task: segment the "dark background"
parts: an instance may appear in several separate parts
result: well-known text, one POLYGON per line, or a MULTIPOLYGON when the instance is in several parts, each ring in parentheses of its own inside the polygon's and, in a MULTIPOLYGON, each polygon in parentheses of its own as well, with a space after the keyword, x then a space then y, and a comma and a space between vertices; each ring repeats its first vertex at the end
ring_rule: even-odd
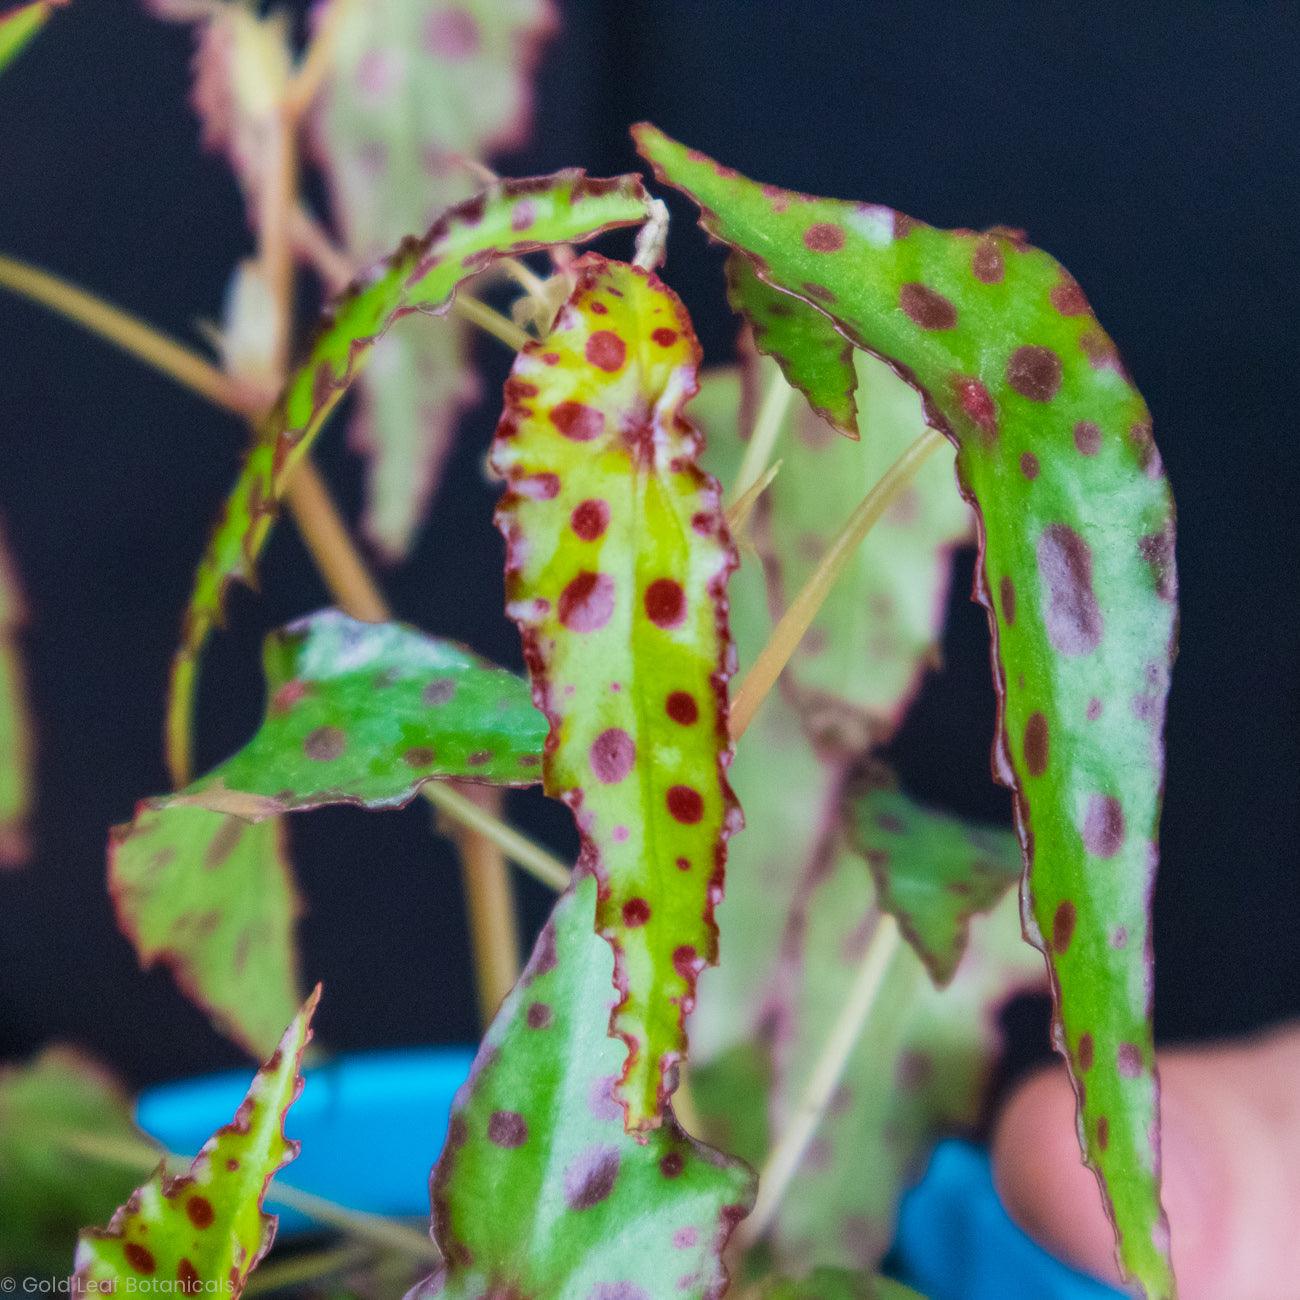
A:
MULTIPOLYGON (((1077 275, 1149 401, 1178 502, 1183 646, 1173 685, 1163 867, 1157 895, 1158 1031, 1165 1041, 1246 1031, 1299 1010, 1297 828, 1296 401, 1300 22, 1295 4, 977 4, 699 0, 568 0, 541 73, 533 147, 500 167, 520 174, 578 163, 601 175, 637 166, 624 128, 643 116, 757 178, 837 196, 886 202, 941 226, 1020 225, 1077 275)), ((27 645, 41 750, 36 861, 0 882, 0 1057, 28 1052, 53 1036, 80 1039, 138 1083, 235 1063, 240 1058, 158 971, 144 976, 113 924, 103 886, 105 829, 166 784, 158 750, 166 669, 196 560, 237 465, 244 436, 235 422, 67 325, 0 293, 0 505, 32 607, 27 645)), ((230 266, 251 248, 235 187, 222 160, 199 153, 187 97, 190 33, 153 22, 126 0, 77 0, 0 82, 0 250, 45 264, 191 340, 195 319, 216 316, 230 266)), ((333 810, 291 819, 295 862, 311 909, 303 925, 306 973, 330 989, 317 1027, 335 1047, 472 1039, 478 1032, 457 870, 422 806, 387 816, 333 810)), ((400 615, 517 666, 517 634, 501 615, 500 547, 479 465, 497 411, 489 400, 466 420, 457 458, 413 561, 386 579, 400 615)), ((1009 797, 987 778, 993 712, 983 614, 969 603, 970 558, 957 570, 944 674, 932 680, 893 750, 912 790, 968 813, 1006 821, 1009 797)), ((205 672, 200 760, 214 760, 243 741, 261 713, 257 651, 263 631, 327 601, 291 525, 278 527, 262 564, 263 596, 239 593, 205 672)), ((670 198, 675 218, 667 275, 696 315, 709 360, 728 360, 736 326, 723 307, 719 265, 682 204, 670 198)), ((317 455, 349 512, 359 507, 360 471, 335 420, 317 455)), ((532 795, 515 797, 513 812, 565 853, 573 850, 567 812, 532 795)), ((503 377, 509 356, 488 340, 481 345, 489 382, 503 377)), ((546 914, 544 890, 521 883, 530 929, 546 914)))

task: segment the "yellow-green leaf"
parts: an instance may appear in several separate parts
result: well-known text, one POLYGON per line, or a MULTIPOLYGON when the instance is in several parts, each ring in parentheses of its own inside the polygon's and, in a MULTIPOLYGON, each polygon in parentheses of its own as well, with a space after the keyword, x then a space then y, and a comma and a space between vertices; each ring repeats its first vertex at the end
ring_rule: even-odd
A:
POLYGON ((696 387, 699 349, 683 305, 651 273, 592 256, 575 265, 576 288, 549 337, 521 351, 506 387, 506 403, 491 462, 509 483, 497 519, 507 542, 507 609, 520 625, 537 701, 552 725, 544 762, 545 788, 572 807, 584 842, 579 868, 596 873, 601 885, 596 927, 614 946, 618 999, 610 1029, 627 1043, 628 1055, 618 1092, 631 1130, 655 1127, 686 1045, 683 1020, 693 1004, 698 971, 717 960, 714 907, 721 895, 726 840, 740 820, 727 782, 726 681, 730 671, 725 586, 736 559, 720 510, 718 485, 696 466, 701 441, 682 411, 696 387))

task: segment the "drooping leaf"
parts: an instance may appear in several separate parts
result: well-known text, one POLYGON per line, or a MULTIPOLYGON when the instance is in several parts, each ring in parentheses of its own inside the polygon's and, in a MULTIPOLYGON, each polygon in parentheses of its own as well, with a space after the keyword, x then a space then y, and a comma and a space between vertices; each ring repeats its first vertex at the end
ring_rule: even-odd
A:
POLYGON ((1117 1231, 1120 1265, 1154 1298, 1172 1294, 1166 1224, 1159 1200, 1157 1090, 1150 1022, 1149 905, 1163 774, 1162 726, 1175 634, 1174 513, 1145 405, 1075 282, 1056 261, 1012 232, 943 232, 883 207, 809 198, 761 187, 643 126, 638 143, 660 173, 701 204, 705 229, 748 257, 758 276, 824 312, 846 338, 905 371, 926 394, 928 418, 955 441, 961 487, 977 508, 981 548, 977 596, 990 615, 1000 707, 994 758, 998 777, 1011 787, 1029 871, 1029 913, 1054 971, 1061 1041, 1077 1088, 1086 1159, 1099 1174, 1117 1231))
POLYGON ((119 927, 133 946, 144 969, 160 963, 171 971, 185 995, 208 1013, 216 1027, 255 1056, 264 1056, 277 1040, 300 995, 294 924, 301 909, 286 851, 284 825, 278 817, 253 825, 235 816, 196 807, 143 808, 129 825, 115 827, 110 834, 108 881, 119 927))
POLYGON ((253 580, 257 558, 268 534, 288 480, 340 398, 366 364, 375 343, 398 318, 417 312, 440 314, 448 310, 459 284, 501 256, 589 238, 608 228, 636 223, 648 214, 648 199, 639 180, 630 176, 600 181, 571 170, 542 178, 499 182, 443 214, 423 238, 405 241, 395 253, 333 303, 303 365, 295 373, 258 434, 199 567, 173 668, 167 727, 167 751, 174 778, 181 785, 188 765, 190 725, 199 654, 213 626, 220 622, 226 589, 233 579, 253 580))
POLYGON ((610 1027, 629 1047, 618 1091, 631 1131, 654 1128, 685 1046, 684 1018, 693 1003, 698 972, 717 959, 713 909, 721 895, 725 842, 740 818, 722 769, 727 759, 726 681, 730 671, 725 588, 736 558, 720 511, 719 488, 695 465, 701 441, 681 410, 695 388, 699 351, 685 308, 652 274, 592 255, 575 264, 576 289, 547 338, 520 351, 506 387, 506 407, 493 445, 492 466, 509 484, 496 517, 507 543, 507 611, 519 623, 539 705, 552 721, 544 769, 545 788, 573 809, 583 841, 582 864, 601 880, 596 927, 613 944, 619 1000, 610 1027))
POLYGON ((992 908, 1017 881, 1021 872, 1020 848, 1012 832, 977 826, 921 805, 872 776, 849 791, 846 814, 851 843, 869 866, 877 886, 879 907, 897 918, 901 930, 921 958, 936 984, 944 985, 952 978, 966 946, 971 918, 992 908))
POLYGON ((163 1283, 184 1294, 217 1290, 236 1298, 274 1240, 277 1219, 262 1210, 262 1200, 273 1174, 298 1155, 298 1144, 284 1138, 284 1116, 301 1090, 300 1059, 311 1037, 310 1022, 321 993, 318 986, 293 1019, 272 1056, 259 1071, 232 1121, 212 1135, 184 1175, 168 1176, 162 1167, 118 1209, 106 1229, 86 1229, 78 1244, 73 1285, 77 1294, 163 1283))
MULTIPOLYGON (((838 805, 831 792, 837 780, 833 768, 819 761, 802 734, 799 719, 782 690, 771 693, 738 746, 727 776, 745 811, 746 829, 729 845, 728 888, 715 913, 720 934, 720 964, 704 976, 690 1024, 693 1078, 700 1063, 711 1062, 730 1046, 750 1041, 772 1014, 774 999, 780 996, 778 969, 784 920, 828 816, 838 822, 838 805)), ((734 484, 747 443, 741 437, 756 402, 737 367, 705 371, 690 413, 706 438, 703 467, 725 484, 734 484)), ((773 630, 762 559, 746 548, 728 585, 729 624, 741 667, 751 665, 773 630)))
POLYGON ((761 1300, 924 1300, 914 1290, 889 1278, 835 1269, 816 1269, 805 1278, 798 1280, 776 1279, 767 1282, 760 1291, 761 1300))
POLYGON ((132 1175, 120 1166, 69 1148, 68 1137, 91 1134, 102 1140, 139 1140, 126 1095, 96 1061, 68 1047, 48 1048, 29 1063, 0 1069, 0 1260, 0 1269, 7 1278, 66 1276, 71 1271, 76 1233, 84 1223, 106 1219, 132 1187, 132 1175))
MULTIPOLYGON (((971 1128, 979 1118, 993 1061, 1000 1045, 998 1011, 1016 993, 1044 986, 1043 958, 1022 941, 1016 897, 1009 891, 995 911, 972 920, 969 943, 950 985, 936 990, 910 947, 899 945, 833 1101, 781 1203, 771 1241, 780 1266, 796 1274, 818 1265, 872 1270, 892 1240, 898 1199, 908 1180, 919 1174, 933 1142, 944 1132, 971 1128)), ((803 907, 790 921, 790 1016, 777 1043, 772 1131, 784 1132, 874 933, 874 888, 865 866, 854 853, 840 851, 830 864, 818 868, 803 907)))
POLYGON ((855 398, 856 383, 852 346, 822 313, 810 308, 800 299, 775 289, 759 278, 746 258, 733 253, 726 262, 727 293, 730 305, 750 322, 756 348, 775 359, 787 381, 804 393, 813 409, 854 439, 858 436, 859 419, 855 398))
POLYGON ((298 908, 277 814, 342 803, 381 809, 403 806, 430 780, 458 778, 513 786, 538 781, 547 721, 532 705, 528 683, 456 646, 397 623, 368 625, 331 609, 297 621, 268 637, 264 648, 267 706, 262 726, 245 747, 181 792, 142 802, 132 822, 111 832, 109 877, 120 924, 146 965, 161 961, 172 969, 185 992, 210 1013, 220 1029, 258 1054, 268 1052, 299 998, 293 927, 298 908))
MULTIPOLYGON (((383 4, 349 4, 332 39, 333 60, 314 121, 316 150, 328 174, 332 204, 347 252, 356 264, 370 263, 410 231, 425 229, 440 210, 469 196, 476 184, 464 160, 485 161, 496 150, 522 145, 529 127, 532 71, 539 49, 555 23, 548 0, 463 0, 455 6, 433 5, 427 0, 389 0, 383 4)), ((437 331, 422 330, 417 322, 399 323, 377 347, 372 369, 361 378, 350 438, 370 459, 363 531, 388 559, 404 556, 439 478, 460 411, 477 398, 479 388, 469 363, 466 326, 451 318, 437 331)))
MULTIPOLYGON (((955 548, 972 537, 971 512, 956 490, 952 454, 944 447, 923 465, 910 484, 855 551, 790 662, 783 681, 819 749, 851 758, 890 739, 909 707, 927 668, 936 665, 955 548)), ((766 563, 771 601, 778 616, 801 590, 851 512, 925 426, 918 396, 877 359, 858 353, 857 362, 860 444, 846 441, 803 405, 791 413, 776 451, 783 468, 764 496, 752 536, 766 563)), ((759 369, 770 377, 770 362, 759 369)))
POLYGON ((179 794, 152 801, 155 808, 183 802, 256 819, 343 802, 378 809, 403 806, 431 779, 465 779, 500 785, 530 785, 539 781, 547 723, 532 703, 528 683, 451 642, 431 637, 401 623, 364 623, 334 609, 300 619, 267 637, 264 649, 267 707, 263 723, 248 744, 179 794))
POLYGON ((26 617, 22 594, 2 536, 0 536, 0 868, 21 865, 28 857, 27 822, 31 800, 33 757, 32 729, 27 702, 26 679, 18 640, 26 617))
POLYGON ((36 0, 32 3, 19 5, 0 14, 0 72, 6 67, 36 35, 55 9, 68 0, 36 0))
POLYGON ((293 71, 287 21, 283 13, 260 18, 253 7, 234 0, 145 0, 146 6, 158 19, 196 23, 191 104, 199 120, 203 147, 225 155, 241 185, 250 222, 256 225, 260 218, 258 201, 271 169, 276 166, 274 142, 283 103, 293 71))
POLYGON ((720 1296, 727 1285, 721 1257, 730 1233, 752 1203, 754 1178, 745 1167, 688 1137, 666 1107, 664 1126, 640 1139, 627 1135, 614 1094, 623 1050, 608 1034, 608 1019, 614 962, 609 947, 593 933, 599 885, 593 875, 579 877, 557 904, 522 977, 489 1028, 469 1078, 453 1107, 446 1147, 431 1182, 434 1234, 446 1262, 412 1297, 466 1297, 518 1295, 593 1297, 720 1296))

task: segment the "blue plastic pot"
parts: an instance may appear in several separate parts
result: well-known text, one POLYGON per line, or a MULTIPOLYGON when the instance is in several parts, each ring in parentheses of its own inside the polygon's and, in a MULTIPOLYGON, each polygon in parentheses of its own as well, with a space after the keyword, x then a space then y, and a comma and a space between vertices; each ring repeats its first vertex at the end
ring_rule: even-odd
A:
MULTIPOLYGON (((307 1071, 305 1089, 288 1118, 287 1133, 302 1142, 302 1152, 285 1177, 296 1187, 359 1210, 393 1216, 427 1215, 429 1166, 443 1144, 453 1095, 468 1073, 473 1053, 468 1047, 358 1053, 307 1071)), ((922 1181, 904 1200, 893 1260, 901 1277, 933 1300, 1121 1300, 1119 1293, 1062 1265, 1027 1238, 1009 1218, 995 1195, 987 1154, 971 1145, 948 1140, 939 1146, 922 1181)), ((173 1151, 193 1152, 234 1113, 247 1088, 248 1074, 231 1072, 153 1088, 140 1098, 136 1114, 141 1127, 173 1151)), ((299 1214, 281 1209, 281 1233, 290 1234, 310 1226, 299 1214)))

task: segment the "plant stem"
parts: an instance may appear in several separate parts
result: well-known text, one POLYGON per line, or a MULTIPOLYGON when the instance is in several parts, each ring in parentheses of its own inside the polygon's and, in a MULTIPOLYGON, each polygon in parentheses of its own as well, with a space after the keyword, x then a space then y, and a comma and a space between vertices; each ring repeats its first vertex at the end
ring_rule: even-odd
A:
POLYGON ((324 10, 311 41, 299 63, 289 87, 284 106, 294 123, 300 121, 314 102, 329 72, 339 32, 344 19, 355 4, 355 0, 334 0, 324 10))
POLYGON ((349 1245, 302 1254, 285 1260, 274 1260, 262 1263, 248 1281, 242 1294, 249 1295, 263 1294, 299 1286, 303 1283, 342 1273, 367 1263, 373 1255, 371 1248, 349 1245))
POLYGON ((452 309, 456 314, 478 326, 518 352, 533 340, 526 332, 496 311, 472 296, 458 293, 453 301, 452 309))
POLYGON ((768 1155, 760 1173, 757 1198, 752 1213, 740 1224, 736 1236, 736 1247, 743 1252, 764 1236, 833 1096, 851 1054, 864 1029, 882 985, 896 956, 903 950, 900 931, 892 916, 882 914, 871 937, 843 1006, 818 1057, 789 1124, 768 1155))
POLYGON ((891 466, 854 511, 784 615, 733 697, 730 715, 730 733, 734 740, 743 734, 789 660, 857 547, 910 481, 928 457, 946 442, 943 435, 929 428, 891 466))
POLYGON ((442 782, 431 782, 421 791, 428 801, 449 817, 494 841, 511 861, 543 883, 561 892, 569 884, 570 872, 563 862, 537 845, 508 824, 484 810, 453 786, 442 782))
POLYGON ((728 526, 734 537, 738 538, 742 537, 748 520, 759 500, 776 476, 784 461, 777 461, 766 469, 762 476, 727 508, 725 512, 728 526))
MULTIPOLYGON (((414 1258, 436 1261, 442 1258, 433 1242, 421 1231, 379 1216, 355 1210, 275 1180, 267 1188, 266 1200, 295 1211, 361 1240, 398 1250, 414 1258)), ((54 1142, 69 1151, 87 1158, 136 1169, 151 1174, 161 1160, 171 1166, 187 1167, 189 1163, 185 1158, 159 1149, 144 1139, 120 1139, 92 1133, 69 1132, 55 1135, 54 1142)))
POLYGON ((225 410, 244 416, 260 411, 265 404, 264 395, 254 393, 201 356, 133 316, 78 287, 26 263, 0 255, 0 286, 61 315, 132 355, 225 410))
POLYGON ((746 451, 732 489, 732 503, 737 504, 762 477, 769 461, 796 391, 784 378, 779 369, 774 369, 771 380, 763 398, 746 451))
MULTIPOLYGON (((482 1024, 486 1029, 517 979, 520 968, 520 946, 509 874, 501 847, 480 832, 460 824, 452 834, 458 849, 467 903, 476 971, 476 983, 482 1024)), ((460 790, 467 799, 499 819, 502 805, 501 790, 490 787, 465 783, 460 790)))

